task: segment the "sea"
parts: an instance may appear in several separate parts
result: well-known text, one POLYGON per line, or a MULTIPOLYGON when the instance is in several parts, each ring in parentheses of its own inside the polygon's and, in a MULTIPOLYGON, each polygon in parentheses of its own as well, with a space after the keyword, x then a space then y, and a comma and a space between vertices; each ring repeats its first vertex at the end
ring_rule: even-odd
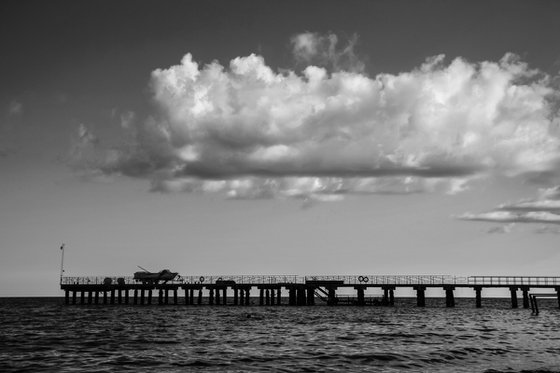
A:
POLYGON ((445 299, 429 298, 425 308, 415 307, 415 299, 397 298, 394 307, 368 306, 364 307, 348 306, 219 306, 153 305, 149 306, 117 305, 63 305, 63 298, 0 298, 0 372, 329 372, 560 372, 560 312, 555 301, 539 300, 540 313, 534 316, 530 309, 511 309, 510 299, 483 299, 483 308, 474 308, 474 299, 456 299, 456 308, 445 308, 445 299))

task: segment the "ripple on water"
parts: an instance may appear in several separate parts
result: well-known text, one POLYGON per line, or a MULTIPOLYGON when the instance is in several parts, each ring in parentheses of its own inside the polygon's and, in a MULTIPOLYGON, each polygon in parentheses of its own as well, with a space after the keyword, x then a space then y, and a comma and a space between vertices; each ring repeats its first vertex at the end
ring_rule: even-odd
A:
POLYGON ((0 304, 2 315, 0 326, 0 371, 82 371, 111 372, 116 370, 137 372, 174 371, 256 371, 271 370, 289 372, 314 371, 449 372, 559 372, 560 360, 559 336, 560 312, 543 304, 539 317, 530 317, 530 311, 508 309, 508 299, 482 309, 463 307, 447 309, 438 306, 422 309, 414 307, 414 299, 408 304, 401 299, 395 308, 369 307, 188 307, 184 306, 146 307, 61 306, 59 300, 31 299, 23 300, 3 299, 0 304))

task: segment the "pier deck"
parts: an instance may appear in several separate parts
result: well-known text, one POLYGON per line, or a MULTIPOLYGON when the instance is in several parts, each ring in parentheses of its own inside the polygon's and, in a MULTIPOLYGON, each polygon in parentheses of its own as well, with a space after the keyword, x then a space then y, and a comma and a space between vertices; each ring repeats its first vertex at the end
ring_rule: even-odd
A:
POLYGON ((294 275, 200 275, 198 276, 179 276, 173 281, 149 283, 136 282, 132 277, 123 276, 103 277, 62 277, 60 285, 65 294, 65 304, 170 304, 178 304, 180 290, 184 296, 184 305, 203 304, 202 298, 207 299, 206 305, 250 305, 250 291, 255 287, 259 293, 259 305, 273 305, 308 306, 314 305, 317 301, 332 305, 350 304, 359 306, 372 305, 381 305, 390 306, 394 304, 395 291, 399 288, 411 288, 416 292, 417 306, 425 307, 425 291, 429 288, 442 288, 445 292, 446 307, 455 307, 454 290, 458 288, 470 288, 474 290, 476 307, 482 307, 482 290, 490 288, 506 288, 510 289, 512 309, 518 307, 517 291, 521 289, 523 308, 530 308, 529 290, 534 289, 554 289, 560 308, 560 277, 540 276, 473 276, 463 277, 444 275, 341 275, 298 276, 294 275), (379 288, 383 294, 379 299, 365 298, 365 291, 370 288, 379 288), (338 288, 352 288, 356 293, 356 297, 340 296, 336 293, 338 288), (288 299, 283 301, 282 294, 283 289, 288 299))

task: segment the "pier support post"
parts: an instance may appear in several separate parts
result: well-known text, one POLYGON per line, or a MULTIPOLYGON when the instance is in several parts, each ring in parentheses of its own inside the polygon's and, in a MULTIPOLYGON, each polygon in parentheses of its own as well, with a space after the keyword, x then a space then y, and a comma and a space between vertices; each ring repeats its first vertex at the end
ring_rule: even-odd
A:
POLYGON ((393 306, 394 304, 394 291, 395 287, 393 286, 383 286, 382 288, 384 292, 382 303, 383 305, 388 306, 393 306))
POLYGON ((555 289, 557 293, 557 298, 558 306, 560 309, 560 287, 556 287, 555 289))
POLYGON ((105 306, 108 302, 107 295, 107 291, 104 290, 103 293, 103 303, 105 306))
POLYGON ((110 304, 115 304, 115 290, 113 289, 111 289, 110 296, 110 304))
POLYGON ((264 288, 260 288, 259 305, 262 306, 264 305, 264 288))
POLYGON ((209 290, 209 305, 214 305, 214 290, 215 289, 211 288, 209 290))
POLYGON ((148 293, 147 304, 150 305, 152 304, 152 289, 148 289, 148 293))
POLYGON ((94 302, 95 304, 99 304, 99 291, 96 290, 95 293, 94 298, 94 302))
POLYGON ((311 306, 315 304, 315 290, 313 287, 309 287, 306 289, 307 293, 307 297, 306 304, 309 306, 311 306))
POLYGON ((202 304, 202 288, 200 288, 198 294, 197 300, 197 304, 200 305, 202 304))
POLYGON ((357 291, 357 305, 360 306, 364 306, 365 304, 365 298, 364 294, 365 290, 365 287, 361 286, 356 286, 355 288, 357 291))
POLYGON ((522 288, 521 286, 523 301, 523 307, 524 309, 528 309, 530 305, 528 291, 529 293, 530 288, 525 286, 523 286, 522 288))
POLYGON ((239 291, 237 287, 234 287, 233 290, 234 294, 233 295, 233 303, 234 305, 238 305, 239 301, 239 291))
POLYGON ((383 292, 383 294, 382 305, 387 306, 388 304, 388 288, 382 288, 383 292))
POLYGON ((69 290, 65 290, 65 304, 68 305, 69 303, 70 298, 69 297, 69 290))
POLYGON ((453 292, 455 288, 454 286, 446 286, 444 287, 446 294, 446 307, 454 307, 455 305, 454 293, 453 292))
MULTIPOLYGON (((133 298, 133 303, 135 306, 138 302, 138 290, 136 289, 134 289, 133 298)), ((96 305, 97 303, 97 295, 98 295, 96 292, 96 305)))
POLYGON ((173 288, 173 302, 176 306, 178 303, 178 295, 177 293, 178 291, 176 287, 174 290, 173 288))
POLYGON ((124 297, 125 303, 126 304, 128 305, 129 303, 129 289, 125 289, 124 291, 125 299, 124 297))
POLYGON ((511 288, 510 286, 511 300, 512 308, 518 308, 517 291, 517 287, 512 286, 511 288))
POLYGON ((419 286, 414 286, 413 289, 416 290, 417 296, 417 307, 425 307, 425 292, 426 288, 425 286, 417 285, 419 286))
POLYGON ((276 302, 276 298, 275 289, 271 289, 270 292, 271 290, 271 300, 270 302, 272 306, 274 306, 276 302))
POLYGON ((298 306, 302 306, 306 305, 306 300, 305 287, 301 286, 297 288, 297 304, 298 306))
MULTIPOLYGON (((144 289, 140 289, 139 292, 140 290, 140 304, 143 305, 144 305, 145 301, 145 294, 144 289)), ((105 302, 105 299, 104 300, 105 302)))
POLYGON ((329 286, 328 291, 327 305, 332 306, 336 305, 337 304, 336 291, 337 288, 335 287, 330 287, 329 286))
POLYGON ((72 304, 76 304, 76 291, 73 291, 72 294, 72 304))
POLYGON ((241 288, 239 290, 239 301, 240 305, 244 305, 244 290, 245 289, 241 288))
POLYGON ((88 304, 92 304, 92 295, 93 297, 92 291, 89 291, 88 294, 88 304))
POLYGON ((481 294, 482 290, 482 287, 480 286, 475 286, 474 288, 476 296, 476 308, 481 308, 482 306, 482 301, 481 303, 482 298, 481 294))
POLYGON ((189 292, 189 303, 190 305, 194 305, 194 289, 190 289, 189 292))
POLYGON ((227 287, 224 287, 223 290, 223 294, 222 301, 224 306, 227 305, 227 287))
POLYGON ((117 298, 118 304, 122 304, 122 291, 123 290, 119 289, 117 290, 118 294, 117 292, 117 298))
POLYGON ((80 304, 83 304, 81 305, 85 304, 85 291, 82 290, 80 296, 80 304))
POLYGON ((266 289, 265 296, 265 302, 266 306, 270 306, 270 290, 268 289, 266 289))
POLYGON ((169 304, 169 289, 165 288, 167 289, 164 289, 164 302, 166 305, 169 304))
POLYGON ((215 295, 215 299, 216 305, 221 305, 221 300, 220 289, 218 288, 216 288, 215 295))
POLYGON ((245 290, 245 305, 248 306, 251 304, 250 301, 250 292, 251 288, 249 287, 248 286, 245 290))
POLYGON ((279 305, 281 305, 281 287, 278 287, 277 292, 277 300, 276 304, 279 305))
POLYGON ((292 306, 296 306, 297 304, 297 291, 295 287, 290 287, 288 288, 289 294, 289 305, 292 306))

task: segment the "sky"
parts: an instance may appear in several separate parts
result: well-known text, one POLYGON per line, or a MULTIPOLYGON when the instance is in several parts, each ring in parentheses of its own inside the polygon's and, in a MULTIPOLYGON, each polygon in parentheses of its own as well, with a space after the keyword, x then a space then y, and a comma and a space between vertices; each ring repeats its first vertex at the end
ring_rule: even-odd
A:
POLYGON ((66 276, 132 275, 138 265, 155 271, 168 268, 185 275, 234 274, 365 274, 533 275, 558 276, 560 213, 560 3, 553 1, 290 1, 1 1, 0 5, 0 296, 59 296, 60 244, 66 244, 64 268, 66 276))

